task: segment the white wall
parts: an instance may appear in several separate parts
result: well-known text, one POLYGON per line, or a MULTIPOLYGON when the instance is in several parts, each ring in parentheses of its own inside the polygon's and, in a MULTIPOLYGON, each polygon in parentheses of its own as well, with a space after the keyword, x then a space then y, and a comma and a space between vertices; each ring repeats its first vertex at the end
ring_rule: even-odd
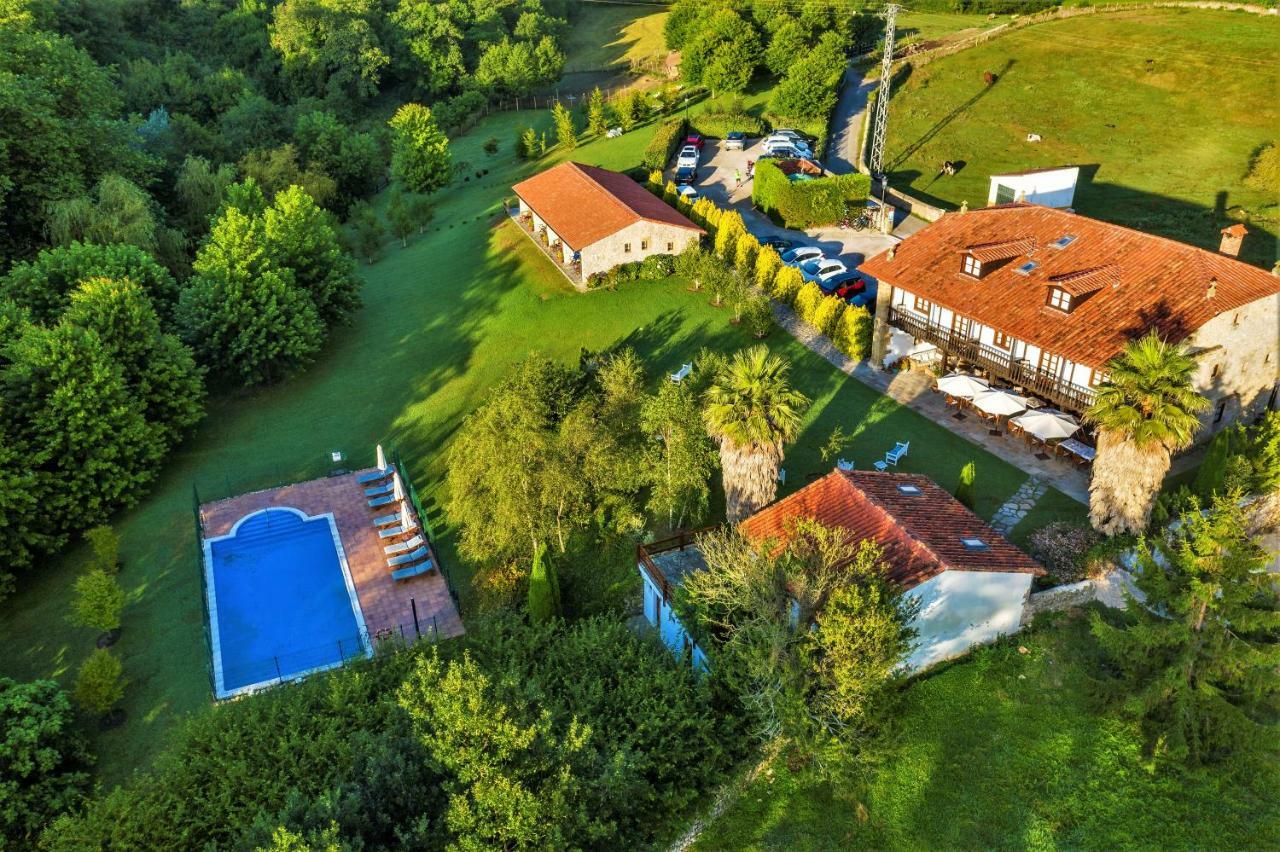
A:
POLYGON ((1015 192, 1014 201, 1021 201, 1056 208, 1068 208, 1072 206, 1079 173, 1079 167, 1064 167, 1064 168, 1021 175, 993 175, 990 179, 988 205, 997 204, 997 190, 1000 185, 1010 188, 1015 192))
POLYGON ((948 570, 907 592, 908 596, 920 600, 921 608, 913 625, 919 633, 916 644, 906 663, 906 668, 918 670, 963 653, 975 645, 992 641, 1001 635, 1015 632, 1020 628, 1023 609, 1033 577, 1027 573, 1003 573, 948 570))
POLYGON ((669 602, 663 602, 660 591, 653 583, 642 566, 637 566, 642 579, 643 605, 644 615, 649 624, 657 629, 661 639, 677 656, 682 655, 687 649, 692 655, 692 663, 697 670, 704 671, 707 667, 705 654, 688 635, 676 615, 669 602))

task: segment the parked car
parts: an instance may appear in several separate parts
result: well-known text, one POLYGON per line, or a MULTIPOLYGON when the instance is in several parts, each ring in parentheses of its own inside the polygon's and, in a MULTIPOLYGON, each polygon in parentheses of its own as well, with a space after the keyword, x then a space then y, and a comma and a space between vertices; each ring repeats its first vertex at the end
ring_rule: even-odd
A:
POLYGON ((786 128, 774 129, 770 135, 775 136, 782 136, 803 144, 807 147, 809 146, 809 138, 792 129, 786 128))
POLYGON ((728 133, 725 139, 724 148, 727 150, 741 150, 745 148, 746 136, 745 132, 733 131, 728 133))
POLYGON ((866 307, 872 310, 877 296, 877 285, 875 281, 870 281, 864 289, 860 292, 848 299, 848 304, 855 307, 866 307))
POLYGON ((802 263, 799 268, 805 281, 815 281, 822 285, 835 276, 849 271, 844 263, 835 259, 822 258, 812 260, 802 263))
POLYGON ((686 147, 692 146, 699 151, 704 147, 704 138, 699 134, 691 134, 686 137, 685 143, 686 147))
POLYGON ((680 150, 678 156, 680 158, 692 157, 696 160, 701 158, 698 148, 692 145, 685 144, 680 150))
POLYGON ((691 167, 696 168, 699 164, 699 157, 696 149, 691 146, 687 146, 679 152, 677 159, 677 168, 691 167))
POLYGON ((773 248, 780 253, 782 253, 795 246, 794 241, 783 237, 775 236, 771 236, 765 238, 760 241, 763 246, 768 246, 773 248))
POLYGON ((686 184, 679 187, 677 191, 678 196, 687 199, 690 203, 698 199, 698 191, 692 185, 686 184))
POLYGON ((787 250, 782 253, 781 258, 784 264, 791 266, 798 266, 803 263, 814 260, 819 260, 825 257, 824 253, 820 248, 813 246, 799 246, 787 250))
POLYGON ((828 280, 823 286, 827 291, 840 298, 847 300, 860 293, 867 288, 867 278, 855 270, 850 270, 828 280))
POLYGON ((677 185, 683 185, 692 183, 697 177, 697 166, 681 166, 676 169, 675 176, 675 181, 677 185))
POLYGON ((764 144, 768 147, 784 146, 790 147, 803 154, 811 154, 812 152, 809 145, 805 142, 791 137, 776 134, 766 137, 764 144))

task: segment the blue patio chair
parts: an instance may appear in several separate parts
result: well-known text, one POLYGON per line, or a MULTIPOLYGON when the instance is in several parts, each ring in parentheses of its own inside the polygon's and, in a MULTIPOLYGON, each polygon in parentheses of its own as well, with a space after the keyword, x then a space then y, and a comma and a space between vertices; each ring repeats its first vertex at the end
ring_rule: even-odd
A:
POLYGON ((416 523, 410 518, 395 526, 379 530, 379 537, 383 539, 390 538, 407 533, 411 532, 416 529, 416 523))
POLYGON ((433 571, 435 567, 432 560, 428 559, 425 561, 398 569, 391 572, 392 579, 397 581, 406 579, 433 571))
POLYGON ((365 489, 365 493, 367 497, 375 497, 391 493, 394 489, 394 481, 388 481, 385 484, 365 489))
POLYGON ((422 546, 410 553, 398 556, 387 560, 388 566, 393 568, 422 559, 428 556, 429 552, 427 546, 422 546))
POLYGON ((406 552, 424 544, 424 539, 420 534, 413 537, 403 542, 389 545, 384 548, 385 552, 389 556, 406 552))
POLYGON ((387 468, 375 470, 356 477, 356 481, 361 484, 373 482, 389 477, 394 473, 394 466, 389 465, 387 468))
POLYGON ((397 500, 394 494, 388 494, 368 501, 369 508, 378 508, 390 505, 398 501, 397 500))
POLYGON ((907 455, 909 450, 909 442, 898 442, 893 450, 889 451, 885 454, 884 460, 875 462, 876 469, 883 472, 890 466, 897 466, 901 458, 907 455))
POLYGON ((399 512, 382 516, 374 519, 373 524, 376 527, 383 527, 395 524, 399 524, 401 521, 401 516, 399 512))

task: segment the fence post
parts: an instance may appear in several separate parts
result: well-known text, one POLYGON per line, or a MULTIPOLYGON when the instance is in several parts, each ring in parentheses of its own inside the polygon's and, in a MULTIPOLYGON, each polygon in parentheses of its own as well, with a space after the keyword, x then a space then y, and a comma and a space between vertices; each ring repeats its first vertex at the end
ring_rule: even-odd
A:
POLYGON ((416 599, 411 597, 411 608, 414 622, 415 634, 417 638, 421 637, 419 626, 418 614, 416 606, 416 599))
POLYGON ((338 638, 337 642, 339 653, 339 661, 341 665, 345 660, 345 656, 341 640, 338 638))
POLYGON ((279 665, 278 656, 274 656, 273 658, 275 665, 278 680, 283 681, 282 673, 279 665))

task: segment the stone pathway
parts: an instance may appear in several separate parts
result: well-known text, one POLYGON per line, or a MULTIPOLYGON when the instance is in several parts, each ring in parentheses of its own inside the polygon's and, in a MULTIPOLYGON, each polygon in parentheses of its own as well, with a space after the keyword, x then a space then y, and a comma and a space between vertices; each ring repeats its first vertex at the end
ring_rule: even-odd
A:
POLYGON ((1021 522, 1038 501, 1047 491, 1048 485, 1034 476, 1030 476, 996 512, 990 523, 997 531, 1006 536, 1021 522))
POLYGON ((977 444, 1032 477, 1087 505, 1089 475, 1060 459, 1038 459, 1019 440, 1007 435, 991 436, 989 422, 973 416, 957 421, 941 394, 933 393, 933 380, 922 372, 875 371, 866 361, 856 362, 837 350, 828 340, 798 318, 790 307, 774 302, 774 316, 776 323, 808 348, 848 375, 972 443, 977 444))

